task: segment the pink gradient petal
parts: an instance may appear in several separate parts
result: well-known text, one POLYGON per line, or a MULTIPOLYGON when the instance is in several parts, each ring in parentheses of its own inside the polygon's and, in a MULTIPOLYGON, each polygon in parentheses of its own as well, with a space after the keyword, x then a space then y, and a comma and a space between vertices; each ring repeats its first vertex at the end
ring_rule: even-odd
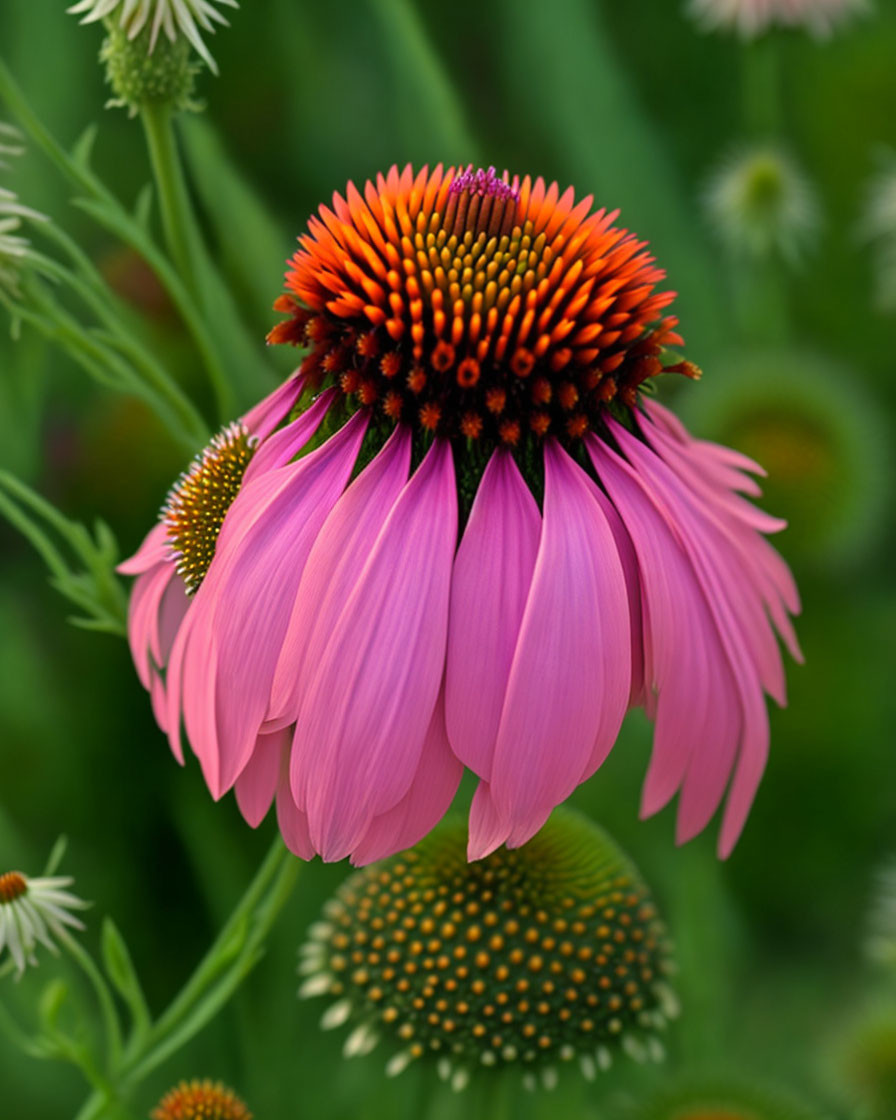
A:
POLYGON ((242 421, 248 431, 260 441, 265 441, 288 415, 295 406, 305 388, 305 376, 300 372, 290 377, 242 417, 242 421))
POLYGON ((316 854, 310 838, 307 815, 296 806, 290 791, 289 776, 289 755, 285 750, 281 757, 280 775, 276 795, 276 813, 278 826, 285 842, 290 851, 301 859, 310 860, 316 854))
POLYGON ((688 560, 670 528, 652 504, 633 468, 594 436, 587 441, 588 450, 600 478, 623 521, 636 553, 644 597, 645 689, 655 697, 652 713, 656 721, 653 751, 642 794, 642 816, 652 815, 670 800, 684 780, 695 742, 706 737, 712 727, 717 727, 724 714, 713 702, 713 687, 724 659, 711 617, 688 560))
POLYGON ((449 808, 458 788, 464 768, 452 751, 446 734, 443 695, 436 704, 415 775, 407 792, 393 809, 375 818, 352 854, 351 861, 355 866, 363 866, 413 846, 439 822, 449 808))
POLYGON ((277 734, 259 735, 249 760, 237 779, 234 787, 237 803, 244 818, 252 828, 256 828, 264 818, 272 804, 277 790, 283 763, 283 756, 288 753, 291 740, 291 730, 285 729, 277 734))
POLYGON ((285 634, 273 683, 266 727, 274 728, 294 723, 298 712, 301 680, 306 676, 306 665, 313 666, 328 639, 334 613, 339 613, 356 583, 364 559, 369 555, 388 516, 408 478, 410 466, 411 438, 409 428, 397 428, 380 452, 343 493, 325 521, 308 557, 285 634))
POLYGON ((489 778, 509 674, 535 565, 541 528, 540 512, 509 451, 494 452, 482 477, 456 558, 452 580, 446 670, 446 717, 449 737, 455 754, 481 778, 489 778))
POLYGON ((128 607, 128 639, 133 660, 141 683, 145 689, 149 689, 152 666, 151 655, 158 667, 162 665, 158 639, 158 617, 163 597, 176 573, 174 564, 162 562, 138 577, 134 585, 128 607))
POLYGON ((628 702, 631 680, 630 622, 624 574, 612 532, 585 473, 552 439, 545 443, 545 490, 543 527, 535 568, 510 674, 493 763, 490 791, 500 818, 508 822, 515 843, 523 843, 543 822, 549 810, 569 795, 581 779, 595 748, 598 729, 602 740, 601 750, 608 749, 618 732, 628 702))
POLYGON ((309 408, 291 423, 265 440, 256 451, 246 470, 242 484, 244 488, 249 482, 268 471, 278 469, 287 465, 310 440, 319 426, 336 396, 336 388, 323 392, 309 408))
MULTIPOLYGON (((150 677, 150 695, 152 710, 157 723, 163 734, 167 734, 167 702, 164 682, 159 673, 153 670, 150 677)), ((183 754, 176 754, 177 761, 182 765, 184 764, 183 754)))
POLYGON ((742 709, 741 735, 737 763, 724 816, 719 848, 723 858, 729 854, 742 828, 759 784, 768 754, 768 718, 761 685, 763 667, 760 663, 762 652, 745 626, 743 614, 737 604, 742 603, 745 590, 737 579, 732 581, 711 522, 700 514, 693 491, 684 489, 668 465, 618 424, 610 422, 611 431, 628 458, 656 495, 656 503, 666 507, 671 523, 678 525, 683 546, 687 552, 702 586, 737 687, 742 709))
POLYGON ((340 858, 355 848, 374 817, 394 807, 406 793, 415 774, 443 676, 450 582, 457 530, 456 484, 450 444, 437 439, 393 506, 345 604, 327 604, 327 614, 320 613, 322 641, 307 652, 307 664, 314 669, 301 681, 300 702, 291 766, 291 783, 296 801, 307 809, 313 845, 327 860, 340 858), (351 701, 334 705, 334 689, 351 701))
POLYGON ((170 558, 170 549, 167 543, 167 530, 164 523, 158 522, 149 532, 135 554, 117 566, 116 571, 124 575, 135 576, 140 575, 170 558))
POLYGON ((172 651, 169 687, 169 726, 173 733, 182 701, 187 733, 213 796, 220 797, 233 783, 248 760, 268 708, 274 671, 304 565, 318 532, 349 479, 366 430, 368 416, 357 412, 337 434, 299 462, 263 475, 242 488, 226 517, 219 536, 217 551, 172 651))
POLYGON ((507 841, 511 828, 499 814, 492 797, 488 782, 480 781, 475 792, 470 809, 467 857, 469 861, 475 861, 486 857, 507 841))

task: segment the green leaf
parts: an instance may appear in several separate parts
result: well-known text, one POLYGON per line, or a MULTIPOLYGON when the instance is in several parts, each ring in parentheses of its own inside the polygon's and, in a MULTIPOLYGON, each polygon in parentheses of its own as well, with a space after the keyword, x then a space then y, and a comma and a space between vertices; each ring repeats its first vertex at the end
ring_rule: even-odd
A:
POLYGON ((133 964, 132 958, 124 938, 111 918, 107 917, 103 921, 101 940, 102 961, 106 972, 116 990, 125 1002, 130 1012, 135 1035, 142 1036, 149 1030, 151 1017, 139 979, 133 964))
POLYGON ((73 147, 72 152, 72 157, 76 164, 86 171, 89 171, 92 152, 98 131, 98 125, 92 121, 85 129, 73 147))

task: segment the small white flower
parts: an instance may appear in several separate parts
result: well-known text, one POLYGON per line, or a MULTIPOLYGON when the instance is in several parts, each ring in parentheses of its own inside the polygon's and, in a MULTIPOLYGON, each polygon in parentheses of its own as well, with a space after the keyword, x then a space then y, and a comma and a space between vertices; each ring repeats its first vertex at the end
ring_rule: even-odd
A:
MULTIPOLYGON (((38 221, 47 221, 45 216, 21 204, 13 191, 0 187, 0 290, 17 294, 21 266, 30 249, 28 240, 18 234, 23 218, 38 221)), ((0 170, 8 167, 3 158, 20 156, 24 150, 19 143, 20 135, 12 126, 0 121, 0 170)))
POLYGON ((0 874, 0 954, 8 948, 18 974, 22 975, 27 965, 36 965, 35 951, 38 941, 53 953, 58 952, 53 939, 65 936, 65 927, 84 929, 83 923, 72 914, 72 910, 84 909, 89 905, 66 890, 74 881, 69 877, 47 877, 29 878, 16 870, 0 874))
POLYGON ((831 36, 835 25, 851 15, 871 10, 869 0, 689 0, 687 11, 704 29, 736 31, 744 39, 755 38, 773 26, 800 27, 821 38, 831 36))
POLYGON ((859 228, 859 235, 874 247, 875 301, 881 311, 896 311, 896 154, 890 152, 885 155, 879 170, 869 183, 866 198, 863 216, 859 228))
POLYGON ((759 146, 739 149, 723 159, 708 179, 702 198, 707 216, 720 238, 732 252, 758 258, 779 254, 792 263, 796 263, 814 240, 821 223, 821 212, 813 185, 792 157, 773 147, 759 146))
POLYGON ((70 13, 84 16, 80 23, 89 23, 106 18, 120 11, 119 24, 133 40, 147 25, 151 25, 150 52, 154 49, 160 30, 164 30, 169 40, 174 43, 179 33, 187 39, 213 72, 217 74, 217 67, 200 34, 200 29, 214 34, 216 23, 227 27, 228 23, 215 4, 238 8, 238 0, 81 0, 66 10, 70 13))
POLYGON ((890 966, 896 966, 896 859, 891 859, 890 863, 879 871, 876 880, 876 892, 869 917, 868 928, 868 935, 865 942, 865 950, 868 957, 876 962, 890 966))

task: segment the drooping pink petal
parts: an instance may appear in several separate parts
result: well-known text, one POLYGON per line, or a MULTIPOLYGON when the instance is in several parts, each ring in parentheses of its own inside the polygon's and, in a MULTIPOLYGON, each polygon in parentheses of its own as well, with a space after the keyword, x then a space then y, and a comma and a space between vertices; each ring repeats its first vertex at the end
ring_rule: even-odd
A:
POLYGON ((277 786, 276 799, 276 814, 279 829, 287 846, 293 854, 305 860, 311 860, 316 853, 311 841, 307 815, 297 807, 291 794, 289 776, 289 750, 284 750, 281 755, 280 766, 280 774, 277 786))
POLYGON ((532 579, 541 529, 541 518, 537 506, 509 451, 494 452, 482 477, 456 558, 452 580, 446 670, 446 715, 448 734, 455 754, 478 775, 488 781, 512 660, 532 579))
MULTIPOLYGON (((636 553, 644 599, 645 692, 655 698, 648 710, 656 721, 653 751, 642 794, 642 816, 649 816, 664 806, 682 785, 696 742, 717 731, 726 717, 721 702, 720 674, 728 668, 702 592, 679 541, 648 497, 633 467, 594 436, 586 444, 597 472, 625 526, 636 553)), ((734 748, 719 740, 718 749, 731 752, 734 748)))
POLYGON ((277 733, 258 736, 251 756, 237 779, 234 786, 236 799, 242 815, 252 828, 256 828, 265 817, 273 802, 282 770, 283 757, 289 750, 292 734, 289 728, 277 733))
POLYGON ((243 416, 242 421, 248 431, 260 441, 265 441, 277 428, 295 406, 305 387, 305 376, 300 372, 292 375, 277 388, 243 416))
POLYGON ((469 861, 479 860, 489 855, 505 842, 509 834, 508 825, 499 814, 492 798, 489 784, 482 779, 476 788, 470 809, 467 857, 469 861))
POLYGON ((297 717, 301 682, 328 639, 334 613, 341 610, 357 581, 359 573, 408 477, 410 465, 411 439, 409 428, 399 426, 379 453, 344 492, 326 519, 309 554, 288 623, 273 681, 266 726, 271 729, 295 723, 297 717))
POLYGON ((158 641, 158 618, 162 600, 173 578, 177 578, 174 563, 163 561, 138 577, 135 582, 128 607, 128 639, 133 660, 141 683, 145 689, 149 689, 153 658, 157 667, 162 664, 158 641))
POLYGON ((336 394, 336 389, 329 389, 322 393, 309 408, 293 421, 261 443, 246 469, 242 485, 246 486, 251 480, 268 471, 283 467, 288 464, 313 436, 331 405, 336 394))
POLYGON ((153 526, 135 554, 117 566, 116 571, 124 575, 135 576, 143 574, 160 563, 164 562, 170 558, 170 550, 167 540, 167 530, 165 524, 160 522, 153 526))
POLYGON ((609 426, 621 448, 654 495, 655 504, 666 509, 671 522, 678 526, 680 539, 703 589, 740 696, 742 721, 738 754, 720 840, 720 855, 729 854, 743 825, 759 784, 768 754, 768 718, 762 691, 762 649, 756 645, 742 608, 744 588, 730 578, 731 569, 723 562, 728 559, 715 526, 703 513, 692 490, 685 490, 670 467, 644 444, 612 420, 609 426))
POLYGON ((406 793, 415 774, 443 676, 451 573, 457 530, 456 484, 450 444, 437 439, 394 505, 344 605, 328 604, 327 616, 321 615, 322 641, 307 653, 307 663, 312 669, 300 683, 300 698, 291 766, 291 783, 295 800, 307 810, 313 846, 327 859, 338 859, 354 850, 374 817, 393 808, 406 793), (334 689, 349 700, 333 704, 334 689))
POLYGON ((351 861, 355 866, 362 866, 413 846, 441 820, 454 799, 464 768, 451 749, 445 728, 444 699, 441 694, 435 707, 415 775, 406 793, 394 808, 374 818, 371 824, 352 854, 351 861))
POLYGON ((221 525, 216 552, 173 648, 169 676, 169 734, 175 734, 181 703, 191 745, 199 760, 213 796, 220 797, 232 784, 248 760, 268 708, 273 675, 304 565, 318 532, 350 477, 367 425, 367 416, 360 412, 322 446, 298 462, 264 474, 243 486, 221 525))
POLYGON ((569 795, 582 778, 595 747, 597 729, 610 744, 615 739, 628 703, 631 680, 630 623, 624 574, 611 529, 583 471, 552 439, 545 443, 545 489, 543 527, 533 577, 511 669, 494 756, 490 786, 491 796, 515 843, 521 843, 541 825, 550 809, 569 795))

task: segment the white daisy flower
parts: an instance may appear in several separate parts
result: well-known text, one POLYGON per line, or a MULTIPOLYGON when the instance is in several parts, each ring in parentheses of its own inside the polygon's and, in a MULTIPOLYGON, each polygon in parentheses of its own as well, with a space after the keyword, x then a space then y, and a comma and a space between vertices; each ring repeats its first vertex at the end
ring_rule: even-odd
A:
POLYGON ((850 16, 870 10, 869 0, 690 0, 687 11, 704 29, 735 31, 744 39, 755 38, 773 26, 800 27, 821 38, 830 36, 835 26, 850 16))
POLYGON ((213 73, 217 74, 217 66, 202 38, 200 29, 214 34, 215 23, 226 26, 228 22, 215 5, 223 5, 233 8, 238 8, 238 0, 81 0, 66 10, 70 13, 83 16, 81 23, 90 23, 112 16, 120 11, 119 24, 132 40, 147 26, 151 27, 149 52, 154 49, 160 30, 164 31, 170 41, 174 42, 178 35, 183 35, 207 64, 213 73))
POLYGON ((711 174, 703 191, 702 200, 708 218, 722 241, 735 253, 758 258, 778 254, 792 263, 797 262, 813 242, 821 224, 821 210, 813 184, 790 155, 774 147, 754 146, 738 149, 726 156, 711 174))
POLYGON ((39 942, 52 952, 58 952, 52 936, 59 938, 65 936, 65 927, 84 929, 83 923, 70 912, 90 906, 67 890, 74 880, 69 877, 47 877, 29 878, 16 870, 0 874, 0 955, 7 947, 19 976, 23 973, 27 965, 36 965, 35 949, 39 942))
MULTIPOLYGON (((23 218, 39 221, 46 221, 46 216, 21 204, 15 192, 0 186, 0 291, 18 293, 17 283, 22 265, 30 249, 30 242, 18 233, 23 218)), ((0 170, 9 167, 4 158, 20 156, 25 149, 19 144, 20 134, 12 126, 0 121, 0 170)))

